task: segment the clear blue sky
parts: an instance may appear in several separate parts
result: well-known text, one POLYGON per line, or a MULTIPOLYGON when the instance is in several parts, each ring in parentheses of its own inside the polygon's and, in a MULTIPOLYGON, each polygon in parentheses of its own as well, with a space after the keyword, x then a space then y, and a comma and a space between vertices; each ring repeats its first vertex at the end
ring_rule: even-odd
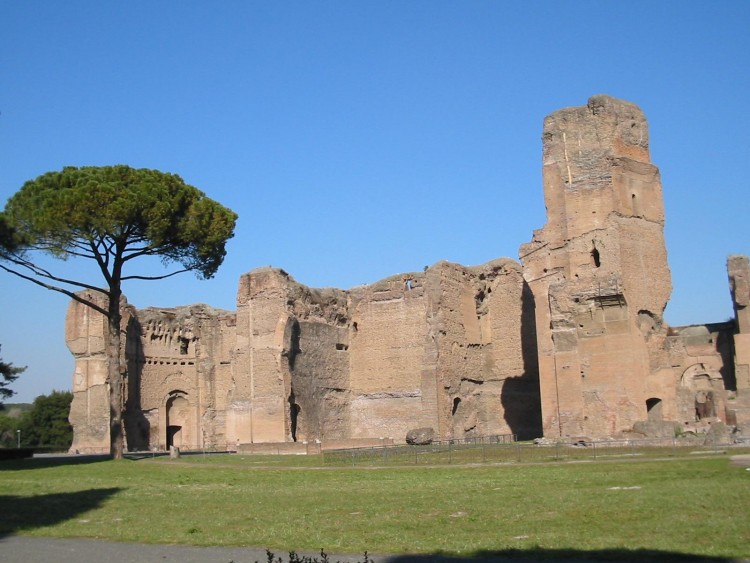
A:
MULTIPOLYGON (((347 288, 402 272, 417 271, 442 259, 473 266, 501 256, 517 257, 518 249, 545 220, 541 178, 541 129, 544 116, 562 107, 585 104, 590 95, 604 92, 639 104, 650 122, 652 159, 661 170, 667 218, 666 233, 674 290, 665 318, 674 325, 726 320, 732 314, 724 261, 729 253, 750 254, 747 165, 750 154, 750 2, 509 2, 505 1, 249 2, 62 2, 0 1, 0 206, 27 180, 64 166, 124 164, 176 173, 240 215, 225 263, 212 281, 187 276, 124 287, 131 303, 139 307, 204 303, 233 310, 238 277, 259 266, 278 265, 304 284, 347 288)), ((2 273, 0 277, 0 354, 4 360, 29 367, 14 386, 19 402, 54 389, 69 389, 74 365, 62 338, 67 299, 2 273)), ((83 276, 84 266, 70 261, 66 271, 83 276)))

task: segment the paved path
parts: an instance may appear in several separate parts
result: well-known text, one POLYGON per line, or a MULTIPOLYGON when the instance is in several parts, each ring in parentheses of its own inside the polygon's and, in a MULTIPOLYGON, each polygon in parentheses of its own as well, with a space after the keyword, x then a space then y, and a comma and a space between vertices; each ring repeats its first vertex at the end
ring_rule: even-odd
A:
POLYGON ((741 455, 736 455, 729 457, 732 464, 750 468, 750 454, 743 454, 741 455))
MULTIPOLYGON (((63 539, 15 536, 7 536, 0 539, 0 560, 4 563, 68 562, 83 563, 144 563, 163 562, 196 563, 265 563, 267 559, 265 549, 230 547, 201 547, 174 545, 154 545, 112 542, 84 539, 63 539)), ((362 561, 363 555, 329 555, 330 562, 352 563, 362 561)), ((376 563, 387 563, 388 557, 370 557, 376 563)), ((276 557, 282 556, 286 562, 289 554, 282 552, 275 552, 276 557)), ((305 553, 298 554, 320 558, 318 553, 305 553)))
MULTIPOLYGON (((0 537, 0 563, 39 563, 43 562, 82 563, 253 563, 267 563, 265 549, 232 547, 202 547, 171 545, 154 545, 112 542, 86 539, 63 539, 16 536, 0 537)), ((638 561, 642 563, 684 562, 689 563, 750 563, 750 559, 729 559, 718 557, 705 557, 661 552, 623 551, 584 553, 568 552, 562 553, 542 552, 540 560, 562 563, 605 563, 638 561)), ((533 554, 510 555, 446 556, 434 554, 414 555, 368 556, 371 563, 537 563, 533 554)), ((358 563, 363 561, 363 555, 346 555, 328 554, 329 563, 358 563)), ((316 557, 320 563, 320 553, 300 552, 298 556, 316 557)), ((275 552, 276 559, 281 556, 283 563, 288 563, 288 553, 275 552)))

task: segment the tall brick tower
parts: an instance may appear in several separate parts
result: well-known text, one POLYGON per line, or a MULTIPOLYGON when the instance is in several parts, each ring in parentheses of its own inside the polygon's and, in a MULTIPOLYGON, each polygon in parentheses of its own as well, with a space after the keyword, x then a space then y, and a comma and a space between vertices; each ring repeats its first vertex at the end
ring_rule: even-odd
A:
POLYGON ((606 436, 631 427, 633 422, 646 418, 648 394, 647 381, 651 369, 649 349, 655 345, 650 338, 654 328, 662 326, 662 315, 672 289, 663 234, 664 216, 659 170, 650 162, 647 123, 642 111, 634 104, 601 95, 590 98, 586 106, 562 109, 545 118, 543 136, 543 179, 548 221, 520 251, 525 276, 535 298, 543 427, 545 436, 606 436))

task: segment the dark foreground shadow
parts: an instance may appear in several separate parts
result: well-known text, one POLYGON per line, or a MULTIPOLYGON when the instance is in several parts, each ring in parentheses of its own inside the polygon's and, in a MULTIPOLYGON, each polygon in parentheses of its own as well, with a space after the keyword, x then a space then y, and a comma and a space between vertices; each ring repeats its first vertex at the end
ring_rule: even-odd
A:
POLYGON ((52 467, 74 465, 80 465, 103 462, 111 460, 111 457, 107 455, 77 455, 59 454, 37 455, 33 458, 9 460, 0 462, 0 471, 40 469, 52 467))
MULTIPOLYGON (((480 563, 484 562, 511 563, 553 562, 578 563, 635 562, 641 563, 674 562, 697 563, 743 563, 749 560, 686 554, 646 549, 609 549, 589 551, 570 549, 550 549, 534 548, 527 550, 512 549, 499 551, 487 551, 468 556, 447 555, 442 553, 426 554, 383 555, 339 556, 321 552, 320 555, 290 552, 281 556, 267 550, 265 560, 274 563, 425 563, 429 562, 444 563, 480 563)), ((259 559, 250 556, 249 560, 259 563, 259 559)))
POLYGON ((651 563, 672 562, 701 563, 732 563, 742 561, 738 559, 695 555, 644 549, 609 549, 589 551, 566 549, 548 549, 537 548, 528 550, 511 550, 480 552, 473 556, 454 556, 439 554, 411 555, 393 556, 383 559, 382 563, 424 563, 428 562, 447 563, 491 562, 502 563, 528 563, 540 561, 554 561, 571 563, 626 562, 651 563))
POLYGON ((106 488, 102 489, 91 489, 82 491, 31 496, 0 495, 0 538, 21 531, 26 531, 36 528, 55 525, 75 517, 90 510, 97 508, 107 499, 121 490, 121 488, 106 488))

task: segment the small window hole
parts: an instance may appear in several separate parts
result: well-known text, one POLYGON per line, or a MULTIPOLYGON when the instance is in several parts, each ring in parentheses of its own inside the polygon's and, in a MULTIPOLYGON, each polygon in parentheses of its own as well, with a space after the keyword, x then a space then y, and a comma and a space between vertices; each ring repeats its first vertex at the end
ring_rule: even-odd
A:
POLYGON ((599 251, 598 251, 595 246, 591 252, 591 254, 594 264, 595 267, 598 268, 601 266, 600 255, 599 251))

